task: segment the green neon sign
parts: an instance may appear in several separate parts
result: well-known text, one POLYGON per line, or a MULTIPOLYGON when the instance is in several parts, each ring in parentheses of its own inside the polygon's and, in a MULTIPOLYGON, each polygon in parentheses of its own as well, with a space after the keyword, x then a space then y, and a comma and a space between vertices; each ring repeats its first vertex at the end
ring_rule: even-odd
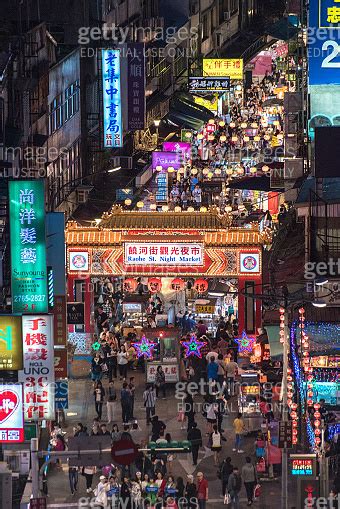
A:
POLYGON ((10 223, 10 232, 12 283, 12 313, 48 313, 46 256, 45 233, 45 215, 44 182, 40 180, 9 181, 10 223))

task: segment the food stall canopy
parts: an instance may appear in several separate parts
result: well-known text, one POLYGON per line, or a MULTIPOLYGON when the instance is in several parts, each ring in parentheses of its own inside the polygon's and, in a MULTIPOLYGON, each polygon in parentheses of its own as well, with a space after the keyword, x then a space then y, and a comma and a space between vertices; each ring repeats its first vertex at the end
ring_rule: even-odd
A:
MULTIPOLYGON (((263 176, 248 177, 240 179, 229 184, 228 185, 229 189, 248 190, 268 192, 272 190, 270 186, 270 180, 269 176, 263 176)), ((275 188, 275 191, 279 192, 285 190, 280 188, 275 188)))

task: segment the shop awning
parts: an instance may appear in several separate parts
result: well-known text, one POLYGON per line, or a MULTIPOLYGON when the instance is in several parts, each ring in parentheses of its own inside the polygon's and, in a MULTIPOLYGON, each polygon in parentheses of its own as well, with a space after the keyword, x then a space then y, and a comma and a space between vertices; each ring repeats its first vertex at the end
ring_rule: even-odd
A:
POLYGON ((172 98, 170 105, 170 110, 166 118, 171 122, 183 128, 198 130, 202 128, 205 123, 212 117, 212 113, 206 108, 195 103, 191 94, 179 93, 172 98))
POLYGON ((247 190, 259 191, 268 192, 272 190, 279 192, 284 189, 278 188, 272 189, 270 186, 270 180, 269 176, 262 176, 258 176, 246 177, 230 183, 228 186, 230 189, 247 190))

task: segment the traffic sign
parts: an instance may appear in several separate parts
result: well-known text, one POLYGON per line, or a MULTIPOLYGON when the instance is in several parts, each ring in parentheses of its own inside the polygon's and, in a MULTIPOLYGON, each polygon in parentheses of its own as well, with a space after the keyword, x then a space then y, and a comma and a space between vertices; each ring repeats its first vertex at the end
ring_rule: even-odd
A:
POLYGON ((292 446, 292 422, 290 421, 286 422, 284 421, 280 421, 279 424, 279 448, 285 448, 283 447, 291 448, 292 446))
POLYGON ((136 445, 132 440, 122 439, 114 443, 111 450, 112 460, 117 464, 126 466, 132 464, 136 458, 138 453, 138 449, 136 445))

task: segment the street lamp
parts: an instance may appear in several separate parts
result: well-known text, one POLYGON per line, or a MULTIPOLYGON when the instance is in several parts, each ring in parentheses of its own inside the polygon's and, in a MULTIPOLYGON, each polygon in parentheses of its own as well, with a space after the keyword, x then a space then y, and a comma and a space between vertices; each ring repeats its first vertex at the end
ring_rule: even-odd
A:
POLYGON ((156 128, 156 144, 158 147, 159 135, 159 128, 161 121, 160 119, 154 119, 154 125, 156 128))

